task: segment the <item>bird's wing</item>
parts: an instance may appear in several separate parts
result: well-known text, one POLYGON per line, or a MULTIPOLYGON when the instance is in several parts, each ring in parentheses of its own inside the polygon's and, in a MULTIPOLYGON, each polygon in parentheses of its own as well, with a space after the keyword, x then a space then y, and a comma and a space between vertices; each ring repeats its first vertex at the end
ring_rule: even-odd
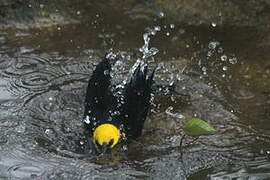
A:
POLYGON ((131 78, 129 83, 128 83, 124 92, 124 102, 121 114, 127 137, 136 138, 140 136, 142 132, 143 125, 147 115, 150 104, 151 94, 151 87, 153 83, 153 80, 154 70, 150 76, 147 76, 147 65, 143 66, 142 68, 140 63, 135 70, 131 78))
POLYGON ((97 125, 101 123, 99 122, 104 119, 108 119, 109 115, 108 114, 108 109, 111 104, 111 99, 112 99, 109 88, 110 86, 110 81, 111 79, 110 74, 111 68, 110 59, 105 57, 96 67, 88 83, 85 102, 84 122, 85 128, 91 132, 92 132, 97 125))

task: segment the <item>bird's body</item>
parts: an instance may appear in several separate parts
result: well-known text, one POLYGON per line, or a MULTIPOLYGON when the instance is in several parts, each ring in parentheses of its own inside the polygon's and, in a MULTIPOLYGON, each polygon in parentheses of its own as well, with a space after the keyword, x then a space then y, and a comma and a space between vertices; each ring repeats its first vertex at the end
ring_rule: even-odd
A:
POLYGON ((153 83, 154 70, 150 76, 147 76, 147 65, 141 66, 141 64, 138 65, 132 75, 129 81, 125 86, 120 96, 116 96, 111 90, 112 87, 111 82, 111 75, 110 75, 113 59, 106 56, 96 67, 89 81, 86 95, 85 104, 84 122, 85 130, 85 134, 89 147, 93 143, 97 150, 102 152, 108 148, 112 148, 124 139, 132 140, 140 136, 142 132, 144 122, 146 118, 150 104, 151 94, 151 87, 153 83))

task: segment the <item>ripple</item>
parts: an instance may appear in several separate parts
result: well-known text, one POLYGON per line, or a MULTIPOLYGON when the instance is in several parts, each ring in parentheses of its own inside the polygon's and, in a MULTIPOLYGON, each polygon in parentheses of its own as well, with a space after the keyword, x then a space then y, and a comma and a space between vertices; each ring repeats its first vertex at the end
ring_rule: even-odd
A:
POLYGON ((18 150, 13 149, 13 150, 4 151, 2 150, 0 155, 1 159, 0 166, 2 171, 0 171, 1 173, 5 174, 9 177, 16 178, 29 178, 36 177, 42 175, 45 171, 46 167, 48 167, 48 163, 46 166, 44 162, 40 161, 39 162, 36 158, 35 161, 32 156, 28 154, 23 151, 16 149, 18 150))
POLYGON ((8 170, 8 171, 10 175, 10 176, 20 178, 30 178, 28 177, 34 178, 41 175, 43 172, 42 168, 37 166, 35 166, 31 164, 25 163, 21 163, 23 164, 17 164, 13 166, 11 166, 8 170))
POLYGON ((13 59, 12 63, 11 67, 10 65, 7 69, 4 69, 3 73, 7 75, 6 76, 10 77, 17 76, 32 72, 37 68, 39 69, 44 66, 44 65, 49 64, 49 60, 45 58, 34 55, 28 55, 30 56, 23 55, 25 56, 20 56, 12 58, 10 59, 13 59))

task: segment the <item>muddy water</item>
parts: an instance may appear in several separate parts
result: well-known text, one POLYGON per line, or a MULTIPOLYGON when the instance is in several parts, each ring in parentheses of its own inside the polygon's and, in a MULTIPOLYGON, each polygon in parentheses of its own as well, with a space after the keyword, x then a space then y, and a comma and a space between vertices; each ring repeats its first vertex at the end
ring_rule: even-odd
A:
POLYGON ((160 12, 156 17, 147 18, 123 19, 124 13, 116 13, 108 8, 105 10, 88 14, 86 22, 79 24, 63 25, 44 29, 16 30, 9 29, 1 31, 0 36, 0 80, 0 115, 0 177, 4 179, 194 179, 246 179, 270 179, 270 122, 270 98, 269 29, 223 27, 209 24, 209 26, 189 26, 172 22, 160 12), (155 79, 156 83, 166 85, 173 84, 175 88, 171 91, 162 86, 155 96, 155 100, 148 117, 143 137, 128 145, 127 149, 119 149, 111 155, 100 157, 85 156, 83 150, 85 142, 82 132, 82 117, 84 97, 88 79, 94 67, 109 50, 115 52, 119 58, 118 65, 119 73, 125 75, 138 59, 142 59, 143 55, 140 49, 144 44, 143 35, 147 32, 151 32, 149 48, 155 47, 160 52, 145 59, 151 67, 158 65, 158 70, 155 79), (198 117, 211 123, 217 130, 215 134, 194 139, 188 136, 184 141, 182 149, 178 146, 184 133, 181 127, 184 121, 192 117, 198 117))

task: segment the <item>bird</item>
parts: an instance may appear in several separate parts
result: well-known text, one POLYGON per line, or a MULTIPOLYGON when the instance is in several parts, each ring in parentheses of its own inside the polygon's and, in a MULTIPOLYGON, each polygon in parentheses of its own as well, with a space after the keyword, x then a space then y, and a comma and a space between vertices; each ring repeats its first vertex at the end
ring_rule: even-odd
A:
POLYGON ((113 89, 112 80, 115 77, 111 77, 112 66, 116 58, 107 54, 95 68, 88 82, 85 101, 85 109, 83 119, 85 139, 86 139, 87 149, 90 151, 94 150, 99 153, 104 153, 113 148, 118 144, 134 140, 142 135, 142 131, 149 109, 153 95, 152 92, 153 79, 156 67, 148 76, 148 65, 140 61, 129 79, 125 84, 121 92, 114 93, 113 89))

